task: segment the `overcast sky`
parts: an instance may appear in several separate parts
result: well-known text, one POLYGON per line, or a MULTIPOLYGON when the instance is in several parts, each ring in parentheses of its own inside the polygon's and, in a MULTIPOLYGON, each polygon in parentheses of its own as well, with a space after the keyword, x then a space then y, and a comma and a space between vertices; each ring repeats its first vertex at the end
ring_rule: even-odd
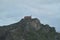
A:
POLYGON ((0 23, 1 27, 3 25, 8 25, 19 21, 19 19, 20 21, 22 17, 23 18, 25 16, 29 15, 30 16, 31 15, 33 17, 39 18, 40 22, 44 24, 48 24, 53 27, 55 27, 58 32, 60 32, 60 0, 0 0, 0 23))

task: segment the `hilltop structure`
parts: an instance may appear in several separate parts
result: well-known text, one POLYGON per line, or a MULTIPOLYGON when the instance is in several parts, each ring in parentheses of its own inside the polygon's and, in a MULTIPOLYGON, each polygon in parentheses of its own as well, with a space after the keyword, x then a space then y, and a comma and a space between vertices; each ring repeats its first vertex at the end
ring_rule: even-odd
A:
POLYGON ((31 19, 33 18, 30 16, 25 16, 24 19, 28 19, 26 20, 31 19))

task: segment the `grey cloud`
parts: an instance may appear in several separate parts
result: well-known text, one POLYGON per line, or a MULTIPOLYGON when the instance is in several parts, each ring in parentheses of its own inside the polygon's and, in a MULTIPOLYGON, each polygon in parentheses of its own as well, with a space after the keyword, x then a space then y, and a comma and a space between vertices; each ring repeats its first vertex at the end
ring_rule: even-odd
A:
POLYGON ((0 25, 4 25, 7 24, 5 25, 13 23, 20 20, 23 16, 29 15, 33 15, 31 16, 36 17, 40 19, 42 23, 51 25, 52 26, 56 26, 57 31, 59 31, 60 31, 60 30, 58 30, 58 29, 60 25, 58 24, 60 24, 59 19, 60 21, 60 10, 59 12, 60 8, 60 0, 0 0, 0 25), (55 20, 55 21, 54 22, 54 20, 55 20), (52 24, 52 22, 53 22, 53 23, 52 24))

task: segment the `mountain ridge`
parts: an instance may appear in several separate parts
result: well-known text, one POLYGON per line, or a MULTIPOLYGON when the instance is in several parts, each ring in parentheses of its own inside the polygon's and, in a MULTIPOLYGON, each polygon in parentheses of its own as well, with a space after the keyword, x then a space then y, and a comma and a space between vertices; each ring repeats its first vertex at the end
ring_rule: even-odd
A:
POLYGON ((0 40, 60 40, 60 33, 57 33, 54 27, 51 27, 47 24, 45 25, 41 23, 40 22, 38 18, 33 18, 30 16, 26 16, 18 22, 10 25, 0 27, 0 40))

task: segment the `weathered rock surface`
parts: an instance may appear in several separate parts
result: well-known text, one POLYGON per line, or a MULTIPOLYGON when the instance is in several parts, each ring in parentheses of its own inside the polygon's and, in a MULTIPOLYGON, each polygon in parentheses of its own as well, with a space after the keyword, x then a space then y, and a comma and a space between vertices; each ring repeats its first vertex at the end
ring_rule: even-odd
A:
POLYGON ((0 27, 0 40, 60 40, 60 33, 58 33, 56 32, 54 27, 50 27, 47 23, 46 25, 40 23, 40 21, 36 18, 32 18, 28 16, 26 18, 25 16, 22 20, 21 18, 21 21, 18 22, 10 25, 0 27))

